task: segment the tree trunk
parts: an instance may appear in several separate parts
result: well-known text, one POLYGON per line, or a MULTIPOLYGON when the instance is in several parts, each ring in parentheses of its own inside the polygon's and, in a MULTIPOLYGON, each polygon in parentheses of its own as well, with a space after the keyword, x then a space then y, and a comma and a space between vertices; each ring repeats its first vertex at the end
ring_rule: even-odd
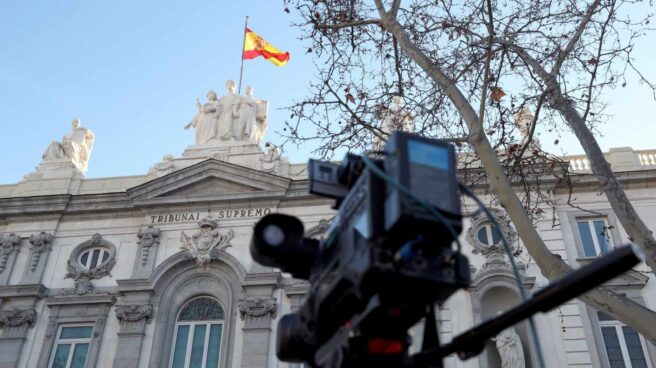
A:
MULTIPOLYGON (((481 160, 486 171, 490 187, 512 220, 524 244, 545 277, 551 280, 558 278, 570 271, 570 267, 561 259, 550 252, 538 234, 503 170, 493 149, 483 131, 482 124, 470 103, 449 77, 414 45, 400 24, 386 12, 381 0, 375 0, 384 29, 395 37, 406 54, 423 69, 434 82, 441 87, 458 110, 468 126, 470 143, 481 160)), ((610 315, 622 322, 632 327, 656 346, 656 313, 632 301, 624 296, 602 288, 598 288, 580 297, 585 303, 610 315)))
POLYGON ((570 101, 566 99, 558 91, 553 93, 548 99, 552 107, 561 113, 581 144, 590 162, 593 174, 598 180, 614 212, 624 229, 633 241, 638 244, 645 253, 645 262, 656 272, 656 239, 636 212, 612 170, 596 140, 583 119, 570 101))
POLYGON ((593 173, 600 183, 602 189, 624 229, 634 242, 644 251, 646 263, 656 273, 656 241, 652 233, 638 215, 631 204, 613 172, 596 140, 583 119, 571 102, 563 95, 555 75, 546 71, 540 62, 535 59, 523 48, 505 40, 496 39, 495 41, 512 48, 546 85, 547 100, 552 108, 559 111, 580 142, 590 162, 593 173))

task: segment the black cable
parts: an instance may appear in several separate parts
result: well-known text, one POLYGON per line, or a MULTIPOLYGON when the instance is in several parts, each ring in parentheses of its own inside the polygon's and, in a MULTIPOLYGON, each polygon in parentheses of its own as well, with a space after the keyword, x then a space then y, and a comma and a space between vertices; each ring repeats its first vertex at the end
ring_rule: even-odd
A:
MULTIPOLYGON (((476 195, 466 186, 463 183, 459 182, 459 186, 462 191, 476 202, 480 209, 484 211, 491 222, 492 222, 499 232, 504 249, 509 259, 521 297, 522 302, 526 302, 528 298, 526 291, 522 283, 521 278, 510 247, 505 236, 501 230, 502 228, 494 215, 476 195)), ((529 321, 531 332, 536 350, 537 359, 541 368, 545 368, 543 355, 539 341, 535 324, 533 318, 530 316, 529 321)))

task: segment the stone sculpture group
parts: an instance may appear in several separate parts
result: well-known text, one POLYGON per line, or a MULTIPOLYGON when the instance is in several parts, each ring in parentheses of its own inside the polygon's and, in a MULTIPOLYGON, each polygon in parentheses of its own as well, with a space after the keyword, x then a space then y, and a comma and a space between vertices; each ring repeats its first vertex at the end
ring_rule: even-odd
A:
POLYGON ((253 90, 251 86, 246 87, 246 95, 239 95, 235 93, 235 83, 229 79, 226 83, 227 94, 218 99, 216 92, 212 90, 207 93, 207 101, 204 105, 197 100, 198 113, 184 129, 195 128, 196 145, 206 145, 214 142, 229 141, 248 141, 259 145, 266 129, 266 122, 268 102, 253 98, 253 90))

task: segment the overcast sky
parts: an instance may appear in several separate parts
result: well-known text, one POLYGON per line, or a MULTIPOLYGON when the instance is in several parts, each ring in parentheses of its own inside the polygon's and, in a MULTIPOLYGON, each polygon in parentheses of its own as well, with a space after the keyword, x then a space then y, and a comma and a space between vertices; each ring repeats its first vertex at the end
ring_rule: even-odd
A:
MULTIPOLYGON (((99 177, 143 174, 166 153, 180 156, 185 147, 194 143, 193 130, 182 130, 196 113, 195 100, 198 96, 203 102, 208 89, 215 89, 222 96, 226 79, 238 80, 244 21, 244 16, 250 15, 249 27, 279 49, 290 52, 292 58, 286 67, 278 68, 261 58, 245 61, 243 86, 253 85, 255 97, 270 100, 269 128, 265 141, 281 142, 274 130, 281 129, 288 112, 282 109, 307 94, 308 81, 314 76, 314 68, 298 29, 289 26, 295 15, 285 14, 283 0, 199 1, 143 1, 125 0, 103 1, 67 1, 35 0, 26 2, 0 1, 0 130, 1 184, 15 183, 35 168, 48 144, 68 132, 72 118, 80 118, 83 126, 92 129, 96 138, 86 177, 99 177)), ((609 94, 610 106, 608 112, 614 115, 613 121, 602 128, 605 136, 599 139, 603 148, 630 146, 639 149, 656 148, 656 106, 647 88, 630 79, 628 85, 609 94)), ((651 34, 638 45, 636 55, 637 64, 656 81, 656 35, 651 34)), ((582 149, 570 134, 565 134, 558 146, 553 146, 554 137, 547 135, 541 137, 544 146, 555 153, 581 153, 582 149)), ((313 148, 286 146, 286 153, 292 162, 304 162, 313 148)))

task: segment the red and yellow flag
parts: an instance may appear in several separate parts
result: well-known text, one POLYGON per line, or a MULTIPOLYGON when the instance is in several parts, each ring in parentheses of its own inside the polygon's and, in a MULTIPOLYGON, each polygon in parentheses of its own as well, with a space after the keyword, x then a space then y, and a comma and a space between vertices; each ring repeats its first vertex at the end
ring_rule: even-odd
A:
POLYGON ((254 32, 247 28, 246 30, 243 52, 243 59, 252 59, 261 56, 263 57, 277 66, 284 66, 288 61, 290 56, 288 52, 283 52, 271 45, 254 32))

